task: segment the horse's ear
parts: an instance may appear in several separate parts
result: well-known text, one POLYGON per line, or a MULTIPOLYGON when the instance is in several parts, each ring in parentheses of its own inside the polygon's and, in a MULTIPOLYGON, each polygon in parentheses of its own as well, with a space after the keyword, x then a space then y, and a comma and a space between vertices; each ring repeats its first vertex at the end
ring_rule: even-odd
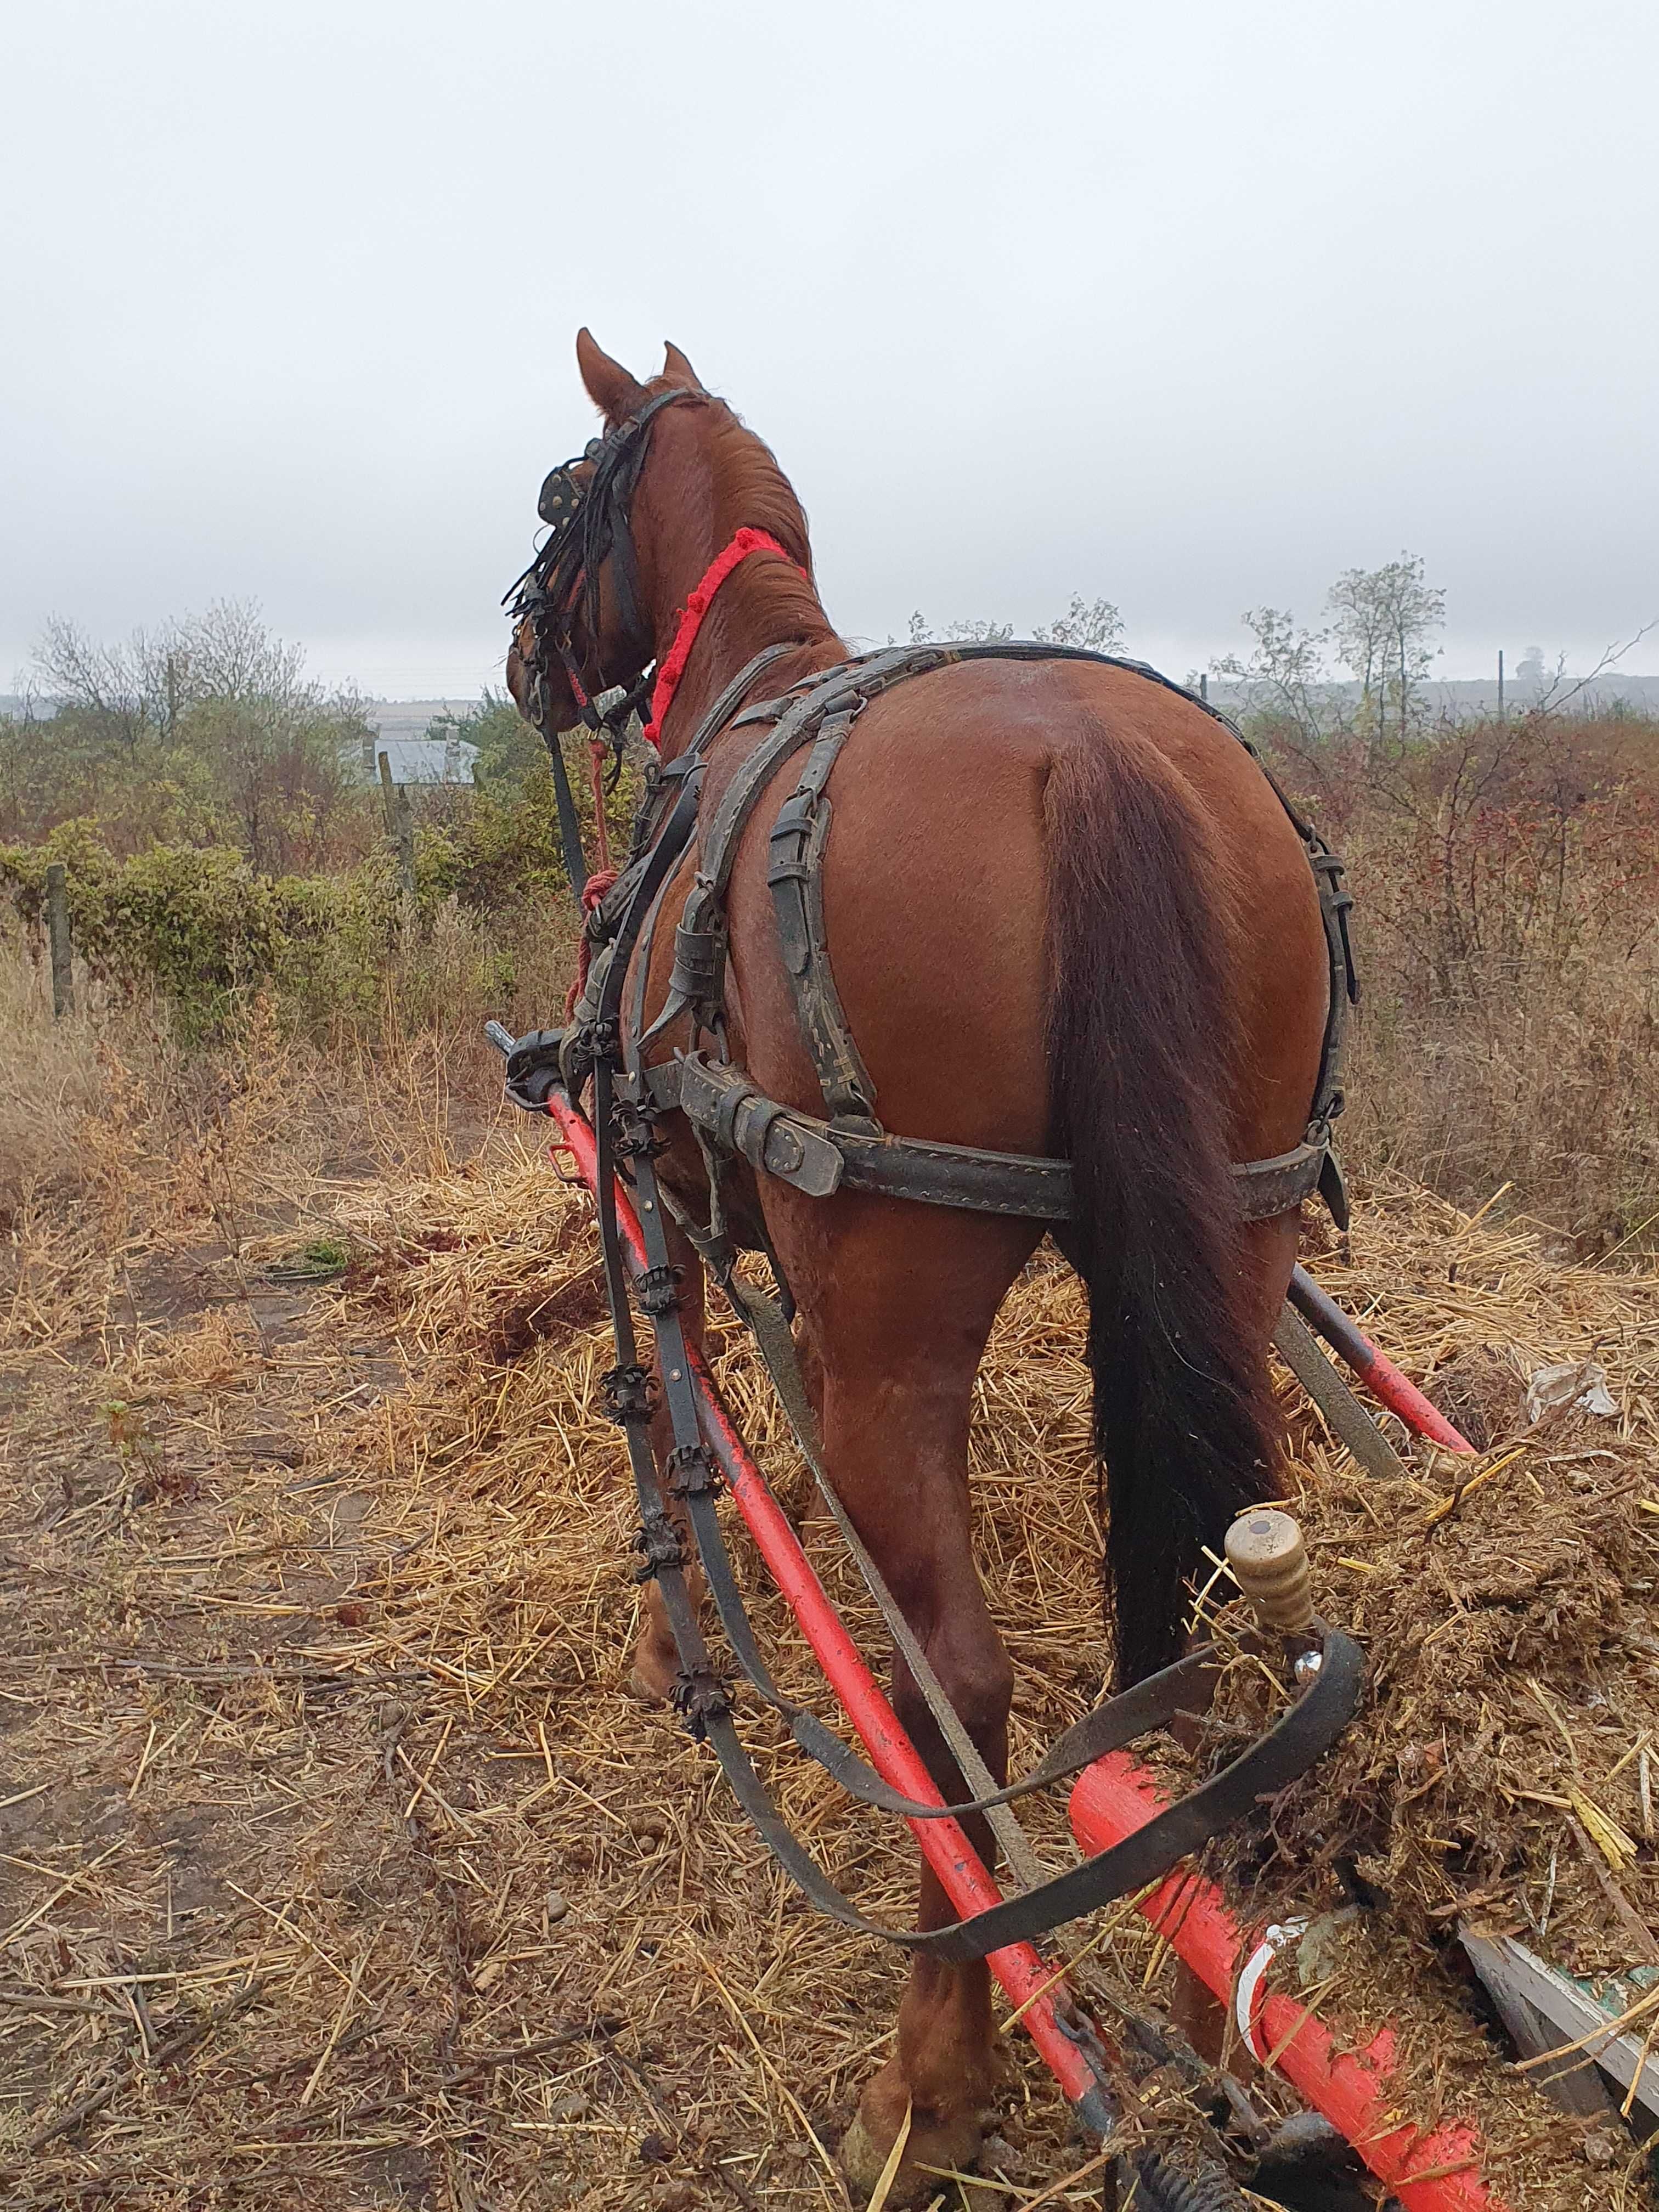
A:
POLYGON ((684 388, 700 391, 703 388, 696 371, 684 353, 671 341, 666 341, 663 377, 665 381, 684 388))
POLYGON ((585 325, 578 332, 576 342, 577 363, 585 387, 594 403, 608 419, 617 420, 633 411, 644 396, 641 388, 628 371, 599 348, 585 325))

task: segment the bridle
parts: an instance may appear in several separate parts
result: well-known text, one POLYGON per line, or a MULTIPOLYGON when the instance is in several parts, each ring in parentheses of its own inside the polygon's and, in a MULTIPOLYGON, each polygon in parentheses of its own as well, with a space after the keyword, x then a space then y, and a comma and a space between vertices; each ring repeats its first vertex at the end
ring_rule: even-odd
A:
POLYGON ((767 550, 797 566, 793 555, 767 532, 743 526, 714 557, 686 600, 670 648, 659 659, 641 607, 638 564, 629 514, 656 416, 677 403, 707 403, 709 394, 674 387, 647 399, 637 412, 546 476, 537 507, 550 532, 533 561, 506 593, 524 675, 522 711, 545 743, 550 757, 566 870, 580 908, 586 913, 613 880, 605 823, 605 799, 619 781, 629 720, 651 702, 645 735, 654 745, 704 617, 725 579, 751 554, 767 550), (588 731, 599 867, 589 875, 558 731, 551 726, 548 671, 556 659, 588 731), (641 670, 629 688, 611 683, 600 657, 601 585, 609 561, 630 665, 641 670), (619 694, 603 711, 583 682, 584 643, 601 697, 612 690, 619 694), (586 464, 592 471, 584 483, 576 474, 586 464), (608 774, 603 765, 607 744, 611 756, 608 774))
POLYGON ((629 511, 656 418, 666 407, 681 403, 707 404, 708 394, 676 387, 653 396, 632 416, 547 475, 538 496, 538 512, 550 531, 532 562, 502 596, 518 634, 520 659, 526 673, 525 714, 551 747, 558 734, 549 727, 548 667, 555 661, 562 666, 586 727, 610 741, 618 767, 625 724, 648 698, 654 678, 653 640, 641 610, 637 559, 629 524, 629 511), (616 688, 599 658, 601 582, 608 560, 630 663, 644 672, 602 713, 582 681, 583 638, 598 679, 598 694, 616 688), (592 472, 584 484, 575 472, 590 463, 592 472))

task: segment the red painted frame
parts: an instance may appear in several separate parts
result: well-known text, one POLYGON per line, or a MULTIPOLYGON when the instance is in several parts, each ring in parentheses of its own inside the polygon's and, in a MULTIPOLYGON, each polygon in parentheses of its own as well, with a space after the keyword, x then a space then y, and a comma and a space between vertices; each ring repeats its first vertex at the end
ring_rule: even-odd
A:
MULTIPOLYGON (((1480 2172, 1480 2137, 1465 2124, 1449 2121, 1427 2133, 1401 2114, 1389 2083, 1397 2039, 1386 2028, 1363 2046, 1331 2031, 1294 1998, 1258 1990, 1249 2015, 1253 2056, 1272 2061, 1308 2102, 1343 2132, 1371 2172, 1382 2179, 1407 2212, 1509 2212, 1480 2172)), ((1258 1946, 1260 1931, 1247 1936, 1214 1885, 1193 1874, 1172 1875, 1139 1904, 1142 1913, 1224 2007, 1232 2009, 1238 1977, 1258 1946)), ((1070 1808, 1073 1832, 1085 1851, 1103 1851, 1149 1821, 1163 1802, 1151 1778, 1125 1753, 1115 1753, 1087 1768, 1073 1787, 1070 1808)))

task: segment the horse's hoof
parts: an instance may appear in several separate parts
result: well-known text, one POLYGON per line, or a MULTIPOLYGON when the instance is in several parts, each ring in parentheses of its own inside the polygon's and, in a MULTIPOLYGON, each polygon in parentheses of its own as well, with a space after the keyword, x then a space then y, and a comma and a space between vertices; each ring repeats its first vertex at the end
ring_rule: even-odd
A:
POLYGON ((678 1675, 678 1661, 673 1656, 666 1659, 647 1643, 636 1650, 628 1677, 628 1691, 638 1702, 659 1706, 669 1703, 678 1675))
MULTIPOLYGON (((914 2121, 902 2157, 884 2203, 891 2210, 927 2204, 941 2186, 938 2173, 925 2170, 929 2167, 965 2172, 976 2156, 984 2132, 975 2114, 966 2111, 953 2119, 919 2124, 914 2121)), ((839 2160, 855 2203, 867 2203, 880 2180, 902 2123, 884 2126, 879 2118, 872 2128, 862 2104, 839 2145, 839 2160)))

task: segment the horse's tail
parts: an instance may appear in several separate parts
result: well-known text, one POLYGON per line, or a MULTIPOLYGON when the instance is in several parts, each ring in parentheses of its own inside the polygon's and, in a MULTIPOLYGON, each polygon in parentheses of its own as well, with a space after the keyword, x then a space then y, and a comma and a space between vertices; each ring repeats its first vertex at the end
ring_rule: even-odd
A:
POLYGON ((1066 1246, 1088 1288, 1096 1446, 1107 1465, 1108 1560, 1121 1684, 1133 1681, 1179 1656, 1185 1607, 1183 1586, 1238 1511, 1271 1492, 1278 1443, 1276 1413, 1243 1301, 1226 1111, 1239 1060, 1231 994, 1224 883, 1202 825, 1162 758, 1142 743, 1097 734, 1057 763, 1048 783, 1051 989, 1048 1051, 1056 1134, 1073 1160, 1076 1211, 1066 1246))

